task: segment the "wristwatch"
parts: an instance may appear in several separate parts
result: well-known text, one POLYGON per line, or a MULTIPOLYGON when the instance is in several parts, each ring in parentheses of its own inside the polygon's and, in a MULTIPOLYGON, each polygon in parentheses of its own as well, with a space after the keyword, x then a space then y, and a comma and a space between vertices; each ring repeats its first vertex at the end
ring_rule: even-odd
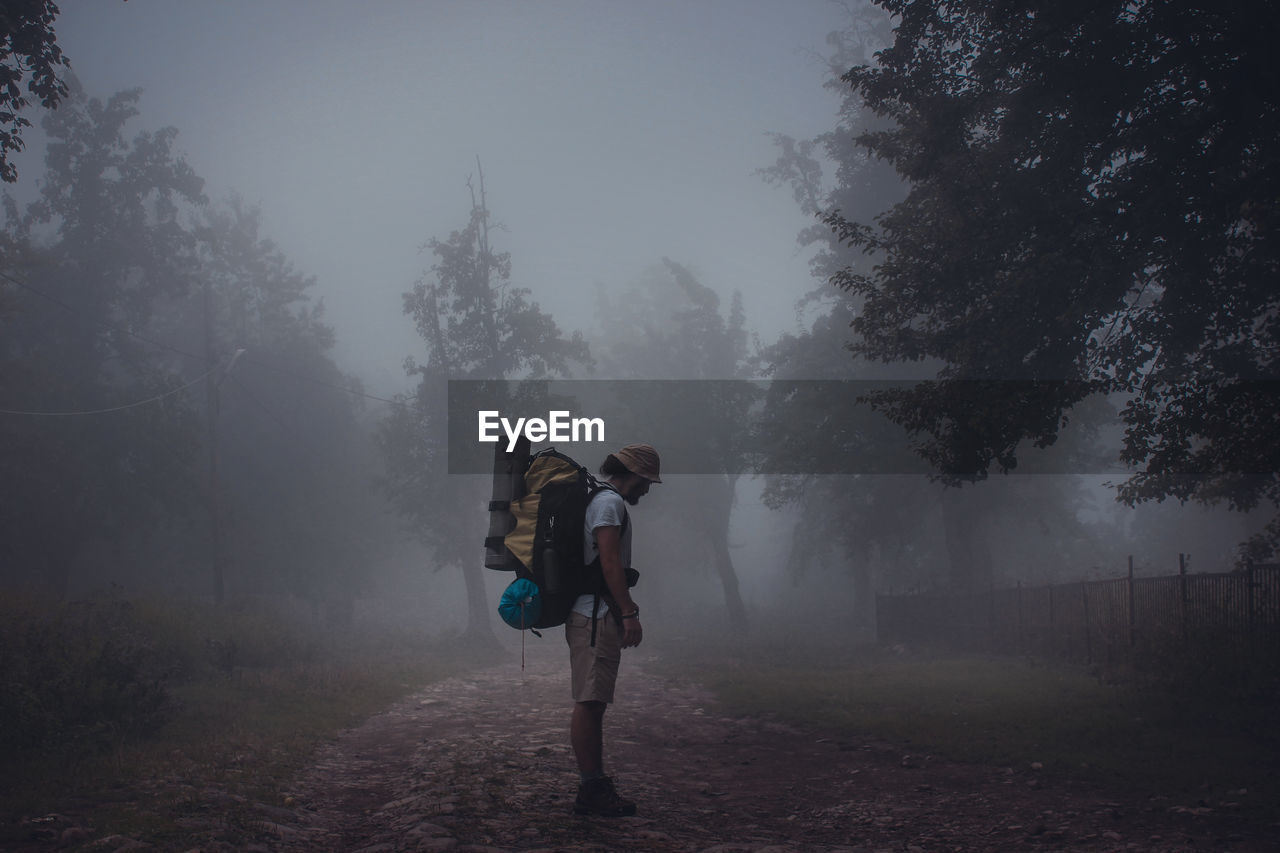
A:
POLYGON ((636 606, 635 609, 628 613, 623 614, 621 618, 623 619, 638 618, 639 613, 640 611, 638 606, 636 606))

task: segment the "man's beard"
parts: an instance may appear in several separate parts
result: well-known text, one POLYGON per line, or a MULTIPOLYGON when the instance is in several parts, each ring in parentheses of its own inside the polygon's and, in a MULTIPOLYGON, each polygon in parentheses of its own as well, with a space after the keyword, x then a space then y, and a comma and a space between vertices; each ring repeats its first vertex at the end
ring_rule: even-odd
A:
POLYGON ((637 505, 640 498, 639 495, 632 494, 628 494, 623 496, 624 501, 628 504, 632 506, 637 505))

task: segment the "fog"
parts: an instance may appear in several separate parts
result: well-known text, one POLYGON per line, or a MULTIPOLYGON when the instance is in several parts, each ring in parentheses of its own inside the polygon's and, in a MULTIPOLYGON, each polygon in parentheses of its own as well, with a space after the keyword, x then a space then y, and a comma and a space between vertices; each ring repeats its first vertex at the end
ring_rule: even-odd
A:
POLYGON ((699 849, 743 839, 902 849, 1035 846, 1186 837, 1196 850, 1274 829, 1280 587, 1275 371, 1275 108, 1246 11, 1207 16, 1174 2, 1035 9, 995 21, 979 3, 905 3, 897 20, 868 0, 251 1, 41 0, 0 18, 0 370, 0 796, 0 841, 104 849, 506 849, 699 849), (624 494, 631 561, 591 575, 638 571, 631 615, 619 580, 611 603, 627 652, 608 747, 661 816, 647 823, 566 825, 559 776, 579 771, 577 814, 627 815, 617 803, 581 806, 612 783, 592 751, 606 698, 569 702, 562 615, 516 632, 497 608, 519 562, 543 587, 520 607, 567 609, 586 584, 555 594, 542 565, 577 563, 585 509, 527 470, 521 431, 536 452, 553 445, 624 494), (657 448, 643 472, 609 456, 637 443, 657 448), (1245 89, 1269 109, 1237 116, 1245 89), (547 437, 569 418, 585 434, 547 437))
POLYGON ((770 133, 812 136, 830 125, 836 102, 822 87, 827 69, 819 57, 827 33, 843 24, 841 8, 824 0, 795 3, 498 3, 344 2, 179 4, 132 0, 128 3, 67 3, 58 22, 58 38, 87 90, 98 97, 141 86, 140 128, 177 127, 179 147, 215 199, 234 193, 263 209, 264 230, 315 283, 338 335, 337 359, 378 391, 405 389, 401 362, 419 343, 401 314, 401 295, 426 268, 420 246, 462 225, 469 202, 465 181, 483 163, 502 250, 512 253, 516 279, 567 329, 589 325, 595 285, 625 282, 665 255, 704 270, 717 290, 748 290, 753 325, 771 332, 791 327, 792 301, 809 286, 807 266, 794 237, 808 222, 788 196, 754 176, 774 158, 770 133))
MULTIPOLYGON (((147 313, 110 316, 167 350, 191 403, 178 460, 155 464, 149 476, 173 476, 172 513, 107 511, 125 480, 88 480, 90 525, 69 515, 50 525, 84 528, 65 553, 34 559, 38 545, 15 546, 11 575, 76 597, 117 583, 130 590, 209 596, 211 562, 222 565, 226 597, 292 593, 314 602, 339 599, 382 620, 391 604, 407 620, 459 633, 481 617, 464 603, 468 554, 478 558, 487 478, 452 475, 422 493, 417 511, 386 499, 405 457, 387 456, 385 428, 419 385, 405 363, 431 364, 428 345, 404 305, 415 284, 440 280, 432 239, 444 243, 479 209, 493 250, 510 256, 504 287, 522 288, 566 337, 581 332, 591 354, 566 375, 619 380, 830 379, 927 375, 916 368, 855 365, 843 351, 848 323, 812 239, 797 239, 814 221, 786 180, 764 175, 781 153, 776 134, 804 141, 833 128, 840 104, 831 69, 884 43, 885 20, 821 0, 801 3, 167 3, 132 0, 126 3, 66 2, 55 30, 86 99, 140 89, 119 140, 174 127, 171 154, 204 182, 173 221, 222 225, 241 235, 292 290, 289 305, 315 343, 309 356, 289 351, 276 329, 218 331, 212 353, 223 370, 212 393, 200 384, 201 304, 193 290, 161 289, 147 313), (716 323, 728 355, 708 360, 686 344, 706 329, 687 324, 694 310, 716 323), (210 557, 205 498, 210 471, 221 491, 217 553, 210 557), (421 529, 438 521, 449 514, 448 542, 421 529)), ((1121 576, 1133 556, 1140 575, 1176 572, 1180 554, 1192 554, 1198 571, 1230 570, 1237 545, 1260 526, 1245 516, 1191 506, 1122 507, 1113 500, 1117 469, 992 479, 958 499, 922 475, 751 477, 748 465, 729 465, 723 478, 674 474, 637 509, 637 562, 646 566, 643 594, 656 623, 675 625, 694 612, 762 626, 788 624, 791 611, 837 602, 855 616, 832 624, 838 643, 875 640, 874 595, 950 586, 1040 584, 1121 576), (709 502, 719 507, 702 521, 692 508, 709 502), (865 507, 865 518, 847 517, 846 501, 865 507)), ((130 394, 77 396, 74 376, 57 395, 13 389, 3 406, 12 412, 103 410, 130 394)), ((26 210, 49 187, 39 110, 7 196, 26 210)), ((64 333, 88 311, 19 252, 7 267, 31 294, 72 303, 72 316, 45 320, 64 333)), ((897 200, 897 184, 887 180, 857 199, 869 216, 897 200)), ((623 412, 605 444, 647 440, 640 420, 623 412)), ((74 207, 21 227, 47 246, 74 207)), ((107 415, 84 415, 52 444, 82 442, 107 415)), ((196 257, 159 274, 198 281, 212 268, 196 257)), ((484 572, 485 600, 494 602, 507 577, 484 572)), ((609 447, 587 447, 582 462, 594 470, 609 447)), ((32 421, 13 413, 6 424, 18 436, 32 421)), ((66 510, 51 493, 44 513, 66 510)), ((5 322, 23 323, 23 301, 5 322)), ((700 452, 692 440, 668 451, 700 452)))

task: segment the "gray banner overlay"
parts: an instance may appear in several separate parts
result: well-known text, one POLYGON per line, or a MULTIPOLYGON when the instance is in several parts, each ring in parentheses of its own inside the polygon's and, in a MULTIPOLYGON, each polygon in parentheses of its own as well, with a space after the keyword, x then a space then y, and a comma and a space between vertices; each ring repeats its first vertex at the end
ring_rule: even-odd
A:
MULTIPOLYGON (((448 381, 448 471, 452 474, 490 474, 493 469, 495 447, 507 448, 516 432, 528 434, 535 451, 552 445, 594 471, 610 451, 631 443, 651 443, 661 454, 663 474, 775 475, 835 474, 916 475, 935 473, 913 449, 905 431, 872 408, 865 398, 874 392, 915 387, 915 381, 774 380, 618 380, 448 381), (482 429, 492 441, 480 441, 482 429)), ((1040 451, 1029 445, 1018 453, 1016 474, 1101 474, 1123 476, 1133 473, 1118 460, 1124 430, 1117 415, 1093 416, 1079 435, 1065 430, 1054 447, 1040 451)), ((970 395, 975 407, 989 406, 1032 383, 1013 380, 1006 382, 975 381, 961 385, 960 404, 970 395)), ((1276 399, 1280 383, 1252 383, 1253 388, 1276 399)))

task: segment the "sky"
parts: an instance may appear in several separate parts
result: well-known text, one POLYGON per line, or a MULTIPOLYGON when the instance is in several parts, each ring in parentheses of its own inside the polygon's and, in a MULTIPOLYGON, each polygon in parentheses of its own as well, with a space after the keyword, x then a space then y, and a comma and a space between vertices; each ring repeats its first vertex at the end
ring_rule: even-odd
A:
POLYGON ((833 127, 838 105, 821 58, 828 32, 841 28, 848 16, 831 0, 557 0, 438 2, 403 0, 62 0, 55 33, 89 95, 100 97, 134 86, 143 89, 137 131, 176 126, 179 148, 216 201, 235 194, 262 209, 265 235, 276 241, 299 270, 313 276, 339 340, 335 358, 377 393, 405 389, 402 364, 418 343, 400 298, 432 264, 424 243, 465 225, 479 159, 492 217, 502 226, 493 243, 512 255, 513 279, 568 329, 588 329, 597 285, 624 285, 666 255, 688 267, 719 293, 744 292, 749 322, 767 340, 797 326, 794 302, 815 285, 795 235, 808 224, 787 189, 769 185, 756 173, 776 157, 771 132, 808 137, 833 127))

